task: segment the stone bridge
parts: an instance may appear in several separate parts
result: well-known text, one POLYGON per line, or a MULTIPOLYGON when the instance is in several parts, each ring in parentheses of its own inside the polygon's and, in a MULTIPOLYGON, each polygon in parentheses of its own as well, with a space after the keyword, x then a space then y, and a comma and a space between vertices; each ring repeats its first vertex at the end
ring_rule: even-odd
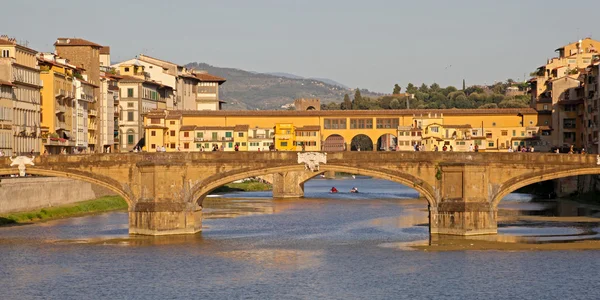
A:
MULTIPOLYGON (((577 175, 600 174, 600 158, 590 155, 547 154, 543 153, 469 153, 447 152, 336 152, 327 154, 326 163, 319 164, 319 170, 312 171, 306 168, 304 163, 298 163, 297 152, 203 152, 181 153, 140 153, 118 154, 66 155, 35 157, 33 165, 26 165, 26 174, 65 177, 90 182, 110 189, 121 195, 129 204, 129 233, 134 234, 156 235, 191 234, 201 231, 203 200, 213 189, 236 180, 254 176, 273 174, 273 198, 303 197, 304 182, 321 173, 334 171, 365 175, 396 182, 415 189, 428 201, 430 216, 430 233, 435 234, 473 235, 497 233, 497 206, 503 197, 519 188, 536 182, 577 175)), ((19 174, 16 166, 10 167, 10 158, 0 158, 0 175, 19 174)))

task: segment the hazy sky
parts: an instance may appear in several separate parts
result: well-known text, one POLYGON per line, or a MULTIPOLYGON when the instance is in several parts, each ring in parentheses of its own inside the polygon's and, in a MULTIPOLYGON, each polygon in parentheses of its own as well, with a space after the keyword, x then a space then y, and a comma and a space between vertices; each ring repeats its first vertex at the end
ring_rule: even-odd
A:
POLYGON ((308 77, 330 78, 352 87, 359 87, 381 92, 391 92, 395 82, 405 87, 408 82, 460 86, 463 78, 470 84, 492 83, 510 78, 521 79, 554 55, 554 49, 585 36, 600 37, 600 0, 582 0, 574 2, 549 0, 509 0, 499 1, 477 0, 431 1, 335 0, 262 0, 176 1, 153 0, 51 1, 4 1, 1 5, 0 32, 29 42, 29 46, 39 51, 52 51, 56 37, 80 37, 111 47, 112 61, 125 60, 144 53, 181 64, 197 61, 223 67, 231 67, 261 72, 286 72, 308 77))

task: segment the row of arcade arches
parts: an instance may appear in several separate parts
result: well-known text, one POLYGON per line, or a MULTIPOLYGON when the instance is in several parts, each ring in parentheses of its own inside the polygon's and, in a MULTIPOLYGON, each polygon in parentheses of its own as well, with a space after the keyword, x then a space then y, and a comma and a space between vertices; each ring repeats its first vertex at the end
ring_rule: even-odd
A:
POLYGON ((342 135, 334 134, 327 137, 323 143, 323 151, 329 152, 342 151, 346 151, 349 146, 351 151, 393 151, 396 149, 397 141, 397 137, 392 134, 384 134, 379 137, 375 144, 369 135, 359 134, 354 136, 351 141, 347 142, 342 135))

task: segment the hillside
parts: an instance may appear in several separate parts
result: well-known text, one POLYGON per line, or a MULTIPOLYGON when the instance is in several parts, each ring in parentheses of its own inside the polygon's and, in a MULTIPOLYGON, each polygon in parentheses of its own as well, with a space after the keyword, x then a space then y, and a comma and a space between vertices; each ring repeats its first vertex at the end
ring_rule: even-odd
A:
MULTIPOLYGON (((197 70, 204 70, 214 75, 228 79, 221 87, 221 100, 228 102, 224 106, 224 110, 249 109, 280 109, 284 105, 292 103, 297 98, 317 98, 321 99, 321 103, 338 102, 342 102, 345 93, 351 95, 354 93, 352 90, 313 79, 295 78, 289 78, 289 74, 281 73, 278 75, 251 72, 232 68, 224 68, 213 66, 203 63, 190 63, 185 67, 197 70)), ((363 96, 376 95, 365 91, 361 91, 363 96)))

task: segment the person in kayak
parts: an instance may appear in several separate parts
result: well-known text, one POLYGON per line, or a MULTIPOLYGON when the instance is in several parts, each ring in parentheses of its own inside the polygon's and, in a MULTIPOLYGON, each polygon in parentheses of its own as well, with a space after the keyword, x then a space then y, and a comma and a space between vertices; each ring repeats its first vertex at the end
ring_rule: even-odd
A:
POLYGON ((349 191, 352 193, 358 193, 358 191, 359 193, 358 188, 354 187, 349 191))
POLYGON ((339 191, 334 187, 332 187, 330 191, 330 193, 336 193, 339 191))

